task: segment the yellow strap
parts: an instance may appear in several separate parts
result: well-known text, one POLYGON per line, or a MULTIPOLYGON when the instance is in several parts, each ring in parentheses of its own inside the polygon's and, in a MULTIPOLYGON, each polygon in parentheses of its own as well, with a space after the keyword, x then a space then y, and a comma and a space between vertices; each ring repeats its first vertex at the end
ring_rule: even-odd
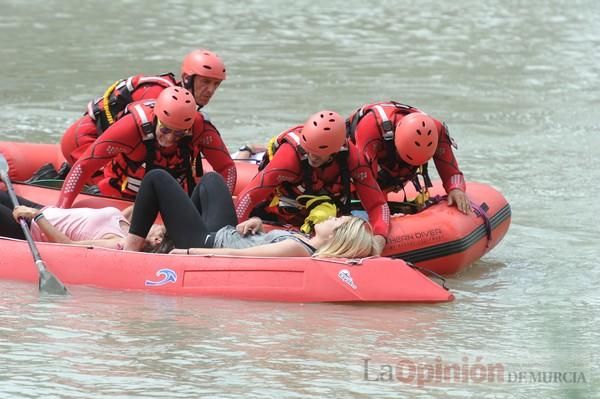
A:
POLYGON ((122 179, 121 187, 121 191, 124 192, 127 187, 128 181, 128 180, 127 176, 123 176, 122 179))
POLYGON ((275 152, 276 146, 276 141, 278 136, 273 136, 269 141, 266 148, 269 161, 272 160, 273 157, 275 152))
POLYGON ((269 207, 274 207, 278 206, 278 205, 280 201, 280 197, 279 195, 275 195, 271 201, 269 205, 269 207))
POLYGON ((428 199, 429 199, 429 195, 430 194, 427 192, 422 193, 418 194, 414 201, 419 207, 423 207, 428 199))
POLYGON ((109 124, 111 126, 114 122, 113 116, 110 110, 109 103, 109 98, 112 93, 116 87, 120 82, 120 80, 118 80, 106 90, 103 96, 103 101, 104 111, 109 124))
MULTIPOLYGON (((420 208, 424 207, 424 206, 426 202, 430 197, 430 196, 427 185, 425 181, 425 179, 423 179, 423 183, 421 184, 421 188, 419 193, 415 199, 414 201, 419 207, 420 208)), ((416 178, 419 179, 419 176, 423 176, 423 165, 421 165, 417 170, 416 174, 416 178)))

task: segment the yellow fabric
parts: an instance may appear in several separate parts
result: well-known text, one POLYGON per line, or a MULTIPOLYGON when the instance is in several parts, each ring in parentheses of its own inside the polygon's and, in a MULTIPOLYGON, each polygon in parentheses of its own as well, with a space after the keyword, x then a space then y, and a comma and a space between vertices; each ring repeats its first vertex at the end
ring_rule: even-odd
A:
POLYGON ((313 230, 315 224, 337 216, 337 207, 329 196, 324 195, 320 196, 302 195, 296 198, 299 203, 306 201, 305 208, 309 210, 309 214, 305 219, 304 223, 299 230, 307 234, 313 230))

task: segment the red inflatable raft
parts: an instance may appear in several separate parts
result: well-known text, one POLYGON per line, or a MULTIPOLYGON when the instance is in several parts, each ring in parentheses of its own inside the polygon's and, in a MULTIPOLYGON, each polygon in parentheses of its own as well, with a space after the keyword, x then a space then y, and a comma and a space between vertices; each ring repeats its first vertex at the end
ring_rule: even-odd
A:
MULTIPOLYGON (((87 285, 120 290, 142 290, 162 294, 207 296, 272 301, 315 302, 444 302, 454 299, 451 293, 402 261, 383 257, 358 260, 300 258, 276 258, 170 255, 141 253, 73 245, 38 243, 40 254, 50 272, 66 285, 87 285)), ((0 279, 38 282, 38 273, 26 241, 0 237, 0 279)), ((0 151, 9 162, 12 180, 21 180, 47 161, 54 162, 46 145, 0 143, 0 151), (30 155, 19 159, 27 151, 30 155)), ((35 186, 14 182, 17 194, 38 202, 50 204, 57 201, 59 190, 35 186)), ((114 199, 81 194, 73 206, 115 206, 122 209, 131 203, 114 199)), ((62 161, 59 156, 56 160, 57 167, 62 161)))
MULTIPOLYGON (((38 248, 49 271, 68 287, 72 285, 87 285, 120 290, 144 290, 155 293, 165 294, 207 296, 270 301, 313 302, 345 302, 350 301, 391 302, 441 302, 453 300, 452 294, 400 260, 385 258, 364 259, 359 263, 341 260, 332 261, 303 258, 265 258, 170 255, 141 253, 71 245, 38 243, 38 248)), ((0 279, 5 279, 37 282, 38 274, 25 241, 0 237, 0 279)))
MULTIPOLYGON (((478 212, 471 215, 463 215, 454 207, 449 207, 446 201, 442 201, 417 214, 393 217, 388 242, 382 255, 402 259, 440 274, 451 274, 459 272, 482 257, 499 243, 508 230, 511 219, 511 211, 510 206, 502 194, 489 185, 473 182, 467 182, 467 192, 478 212)), ((10 166, 10 177, 16 181, 26 180, 38 168, 45 163, 51 162, 58 168, 64 161, 58 145, 6 142, 0 142, 0 153, 3 153, 10 166)), ((235 188, 238 194, 257 171, 256 163, 247 161, 236 161, 238 172, 238 183, 235 188)), ((49 196, 43 203, 55 203, 58 194, 49 190, 45 192, 22 193, 27 196, 40 200, 39 196, 49 196)), ((440 181, 436 181, 430 192, 432 196, 445 194, 440 181)), ((90 201, 98 201, 98 199, 80 197, 74 206, 83 206, 90 201)), ((404 197, 399 194, 389 194, 389 201, 402 201, 404 197)), ((409 198, 416 195, 411 187, 407 187, 407 194, 409 198)), ((210 170, 210 166, 206 163, 205 170, 210 170)), ((25 186, 20 190, 28 190, 25 186)))

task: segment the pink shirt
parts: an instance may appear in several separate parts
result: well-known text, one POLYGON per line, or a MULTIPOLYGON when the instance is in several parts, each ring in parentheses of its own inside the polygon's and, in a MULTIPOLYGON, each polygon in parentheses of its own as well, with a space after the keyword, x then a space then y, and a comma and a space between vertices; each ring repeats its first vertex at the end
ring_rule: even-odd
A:
MULTIPOLYGON (((98 209, 88 208, 75 208, 65 209, 50 206, 42 210, 44 216, 55 228, 63 233, 70 239, 76 241, 101 239, 108 234, 113 234, 123 238, 126 235, 120 227, 121 222, 129 223, 117 208, 107 207, 98 209)), ((31 221, 31 231, 33 239, 37 241, 48 242, 48 238, 41 231, 36 222, 31 221)))

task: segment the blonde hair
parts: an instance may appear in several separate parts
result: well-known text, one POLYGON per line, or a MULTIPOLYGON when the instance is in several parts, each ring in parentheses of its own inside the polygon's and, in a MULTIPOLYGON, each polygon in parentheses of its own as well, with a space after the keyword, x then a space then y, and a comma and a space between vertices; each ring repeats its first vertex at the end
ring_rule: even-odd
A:
POLYGON ((360 258, 367 257, 377 252, 376 244, 371 227, 368 222, 360 218, 352 216, 334 230, 332 239, 317 250, 313 256, 318 257, 331 257, 360 258))

